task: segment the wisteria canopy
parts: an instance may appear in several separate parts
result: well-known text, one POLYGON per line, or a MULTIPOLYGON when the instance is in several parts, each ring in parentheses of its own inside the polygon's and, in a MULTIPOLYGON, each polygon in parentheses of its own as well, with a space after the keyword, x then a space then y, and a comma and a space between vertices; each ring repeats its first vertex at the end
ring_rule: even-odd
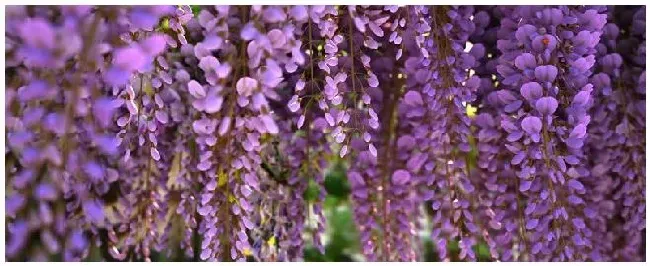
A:
POLYGON ((329 224, 323 213, 326 174, 336 160, 344 165, 361 257, 369 261, 421 261, 426 249, 434 249, 440 260, 477 261, 476 247, 487 247, 490 261, 645 261, 645 177, 646 6, 293 6, 7 6, 5 10, 5 199, 6 261, 86 261, 91 250, 99 250, 102 260, 150 261, 155 254, 180 250, 189 261, 303 261, 307 245, 324 253, 323 234, 329 224), (431 239, 433 246, 422 246, 423 239, 431 239), (452 243, 459 252, 449 253, 452 243))

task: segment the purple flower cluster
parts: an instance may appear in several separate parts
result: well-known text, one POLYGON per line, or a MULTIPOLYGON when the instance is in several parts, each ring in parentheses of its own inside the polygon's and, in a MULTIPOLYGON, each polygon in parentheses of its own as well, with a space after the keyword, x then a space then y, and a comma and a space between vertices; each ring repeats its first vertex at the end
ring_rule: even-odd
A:
POLYGON ((431 240, 441 260, 478 260, 477 247, 486 244, 492 261, 644 261, 645 199, 645 7, 606 6, 293 6, 9 6, 6 11, 5 155, 6 163, 6 260, 77 261, 88 258, 90 251, 99 247, 105 260, 152 260, 157 252, 170 255, 175 248, 198 261, 300 261, 308 245, 325 253, 325 176, 332 160, 344 161, 351 193, 349 197, 359 235, 360 253, 369 261, 417 261, 423 259, 425 238, 431 240), (452 254, 450 246, 457 243, 459 252, 452 254))
POLYGON ((423 7, 419 11, 423 18, 417 28, 420 48, 404 63, 409 74, 408 91, 404 96, 403 104, 405 119, 410 122, 406 132, 398 141, 399 147, 404 146, 411 156, 406 158, 406 166, 418 180, 414 182, 419 190, 420 197, 433 211, 431 237, 436 245, 438 254, 442 260, 449 260, 447 249, 450 240, 457 240, 460 248, 459 259, 477 260, 473 248, 482 237, 479 233, 480 226, 474 218, 478 205, 470 195, 476 190, 470 179, 469 169, 465 158, 471 149, 469 142, 470 130, 470 119, 466 113, 466 105, 472 101, 480 83, 480 78, 469 75, 468 70, 476 66, 478 61, 474 54, 468 52, 465 47, 468 39, 476 27, 470 18, 474 12, 473 7, 423 7))
POLYGON ((47 260, 53 255, 59 260, 78 260, 86 255, 92 239, 99 239, 100 231, 117 224, 106 212, 110 205, 107 199, 112 187, 131 167, 120 165, 119 160, 122 139, 115 135, 116 114, 126 100, 116 96, 136 72, 147 72, 153 58, 165 49, 165 42, 153 32, 152 25, 131 24, 127 18, 135 12, 151 17, 157 24, 158 18, 172 14, 173 6, 163 6, 140 10, 127 8, 76 6, 56 8, 15 6, 8 10, 7 42, 8 66, 12 72, 7 91, 7 136, 10 144, 6 155, 16 159, 8 167, 16 178, 8 180, 7 202, 10 233, 7 257, 27 256, 28 260, 47 260), (33 234, 41 236, 36 243, 28 242, 33 234), (135 41, 131 36, 143 36, 135 41))
POLYGON ((502 77, 503 89, 498 91, 497 98, 503 105, 500 124, 507 135, 505 148, 510 154, 510 163, 516 177, 517 194, 516 199, 524 202, 523 215, 518 215, 519 232, 522 242, 521 251, 532 260, 586 260, 588 256, 599 261, 599 254, 591 253, 593 231, 585 226, 585 222, 593 218, 594 210, 585 204, 586 184, 591 177, 585 162, 584 144, 586 137, 586 130, 591 118, 588 112, 592 102, 593 85, 589 81, 595 61, 595 47, 598 43, 607 17, 596 8, 551 8, 522 7, 511 10, 510 15, 502 20, 497 46, 501 53, 497 70, 502 77))
POLYGON ((642 177, 645 170, 645 152, 638 147, 645 146, 645 141, 642 136, 645 132, 645 60, 645 33, 642 29, 645 25, 645 8, 622 8, 608 11, 608 23, 604 26, 601 41, 597 47, 596 73, 590 78, 596 92, 594 99, 592 126, 588 130, 587 148, 589 154, 593 155, 589 160, 594 188, 590 193, 593 200, 593 208, 600 214, 592 226, 596 228, 596 244, 604 260, 638 261, 642 259, 636 251, 640 248, 643 236, 636 233, 645 229, 645 182, 642 177), (614 224, 608 221, 619 219, 626 222, 614 224))

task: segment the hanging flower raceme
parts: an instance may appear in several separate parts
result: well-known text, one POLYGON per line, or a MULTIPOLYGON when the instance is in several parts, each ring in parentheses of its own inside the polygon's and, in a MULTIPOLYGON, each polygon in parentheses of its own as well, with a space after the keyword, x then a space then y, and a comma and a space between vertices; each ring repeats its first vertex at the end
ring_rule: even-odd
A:
MULTIPOLYGON (((80 227, 72 231, 66 224, 67 214, 63 194, 67 191, 64 180, 65 174, 70 178, 72 172, 80 172, 65 167, 69 160, 63 157, 70 152, 64 150, 53 140, 67 136, 75 112, 73 102, 80 102, 79 92, 71 88, 66 95, 62 94, 64 74, 69 80, 72 76, 65 67, 65 62, 82 52, 84 45, 88 49, 94 47, 93 42, 84 42, 85 32, 81 29, 89 16, 90 10, 78 9, 78 16, 73 16, 66 25, 50 22, 51 18, 44 7, 34 10, 33 16, 29 16, 26 7, 18 6, 7 9, 7 66, 12 74, 7 80, 6 97, 6 126, 8 145, 6 152, 8 170, 6 208, 8 233, 6 255, 8 259, 33 260, 46 260, 50 254, 60 254, 67 253, 66 260, 73 260, 81 258, 87 250, 89 243, 80 227), (67 105, 52 105, 57 108, 47 107, 46 103, 62 102, 67 95, 67 105), (34 232, 40 236, 38 241, 30 242, 30 237, 34 232)), ((89 218, 100 223, 102 219, 101 206, 89 201, 87 211, 79 216, 90 214, 89 218)), ((77 76, 77 81, 82 77, 77 76)))
POLYGON ((503 132, 499 129, 498 116, 499 110, 503 107, 498 98, 498 90, 501 86, 501 79, 495 74, 498 63, 499 53, 497 46, 498 33, 501 19, 508 11, 508 7, 501 7, 481 6, 476 8, 473 21, 476 27, 469 40, 472 45, 469 51, 478 61, 475 67, 470 70, 470 75, 476 75, 481 81, 474 102, 468 103, 467 112, 472 119, 472 136, 476 144, 476 167, 481 170, 472 173, 470 177, 476 189, 476 195, 479 206, 479 212, 475 214, 478 220, 483 222, 481 230, 481 235, 488 246, 491 258, 507 261, 513 259, 512 241, 516 241, 516 234, 508 230, 501 230, 505 224, 505 219, 510 228, 514 228, 516 218, 508 209, 517 207, 511 199, 517 197, 514 174, 505 159, 509 157, 508 151, 503 149, 503 132))
MULTIPOLYGON (((316 106, 322 95, 317 91, 324 85, 318 81, 325 73, 317 65, 324 59, 317 53, 318 47, 323 44, 323 37, 319 34, 318 25, 325 7, 292 6, 288 11, 288 15, 293 25, 284 26, 290 37, 291 58, 287 58, 288 85, 290 94, 280 90, 278 104, 274 111, 278 117, 280 130, 279 143, 268 155, 265 164, 275 186, 279 185, 283 200, 279 209, 281 213, 275 215, 275 224, 282 233, 276 234, 279 238, 280 256, 276 259, 294 261, 300 259, 304 250, 303 231, 310 235, 313 244, 320 252, 324 253, 321 235, 325 230, 322 204, 325 198, 323 170, 327 167, 326 155, 329 151, 324 133, 327 125, 321 109, 316 106), (316 187, 318 192, 315 198, 304 198, 309 187, 316 187)), ((277 53, 280 57, 285 53, 277 53)))
MULTIPOLYGON (((31 156, 29 160, 20 164, 31 165, 34 169, 25 168, 22 175, 27 183, 44 181, 42 188, 51 196, 62 195, 67 201, 49 204, 46 199, 40 206, 41 217, 35 219, 51 225, 56 216, 56 232, 48 231, 41 233, 46 249, 35 249, 35 259, 42 259, 46 252, 64 254, 60 259, 75 260, 86 256, 90 237, 98 244, 104 242, 98 234, 111 223, 104 214, 104 203, 112 182, 117 181, 120 169, 114 164, 118 151, 119 140, 111 133, 115 126, 113 118, 122 101, 112 98, 106 87, 122 85, 136 70, 145 71, 145 66, 165 48, 151 42, 125 44, 117 39, 128 30, 137 31, 141 29, 122 24, 121 16, 129 16, 135 9, 79 7, 49 7, 37 8, 36 12, 29 12, 23 7, 17 7, 12 14, 16 20, 16 55, 22 62, 22 66, 16 61, 15 67, 23 76, 34 80, 24 89, 18 89, 17 94, 25 101, 63 103, 60 108, 55 105, 49 110, 31 104, 22 106, 18 105, 16 110, 28 116, 29 124, 20 125, 21 130, 30 130, 28 136, 35 137, 45 142, 52 137, 60 137, 61 141, 39 148, 33 140, 29 147, 18 147, 21 154, 31 156), (47 126, 42 130, 27 128, 30 124, 47 126), (71 65, 66 62, 75 58, 80 58, 71 65), (42 148, 44 152, 30 153, 42 148), (48 130, 56 135, 47 135, 48 130), (35 36, 35 31, 43 33, 35 36), (48 122, 40 123, 41 118, 48 122)), ((38 229, 39 222, 16 231, 16 248, 23 248, 18 236, 38 229)), ((165 6, 151 11, 154 18, 167 12, 165 6)))
POLYGON ((442 7, 422 8, 425 26, 430 32, 429 37, 424 39, 422 54, 419 60, 422 67, 413 77, 422 85, 420 91, 423 96, 428 114, 428 131, 429 147, 425 151, 430 159, 428 163, 431 172, 423 181, 430 189, 424 194, 425 200, 431 200, 431 207, 434 213, 432 235, 441 259, 448 260, 447 247, 449 239, 458 239, 460 248, 460 259, 476 260, 476 256, 472 248, 481 239, 478 235, 480 225, 474 221, 473 213, 478 206, 469 195, 476 188, 471 184, 465 158, 470 149, 469 142, 469 118, 466 113, 466 104, 472 101, 480 82, 478 76, 469 77, 467 70, 475 66, 477 59, 471 54, 464 51, 464 47, 475 26, 470 19, 473 11, 471 7, 448 8, 442 7))
POLYGON ((326 256, 337 250, 337 234, 353 235, 328 226, 327 218, 350 206, 359 243, 341 251, 348 257, 373 261, 419 261, 435 253, 440 260, 555 261, 636 261, 644 259, 645 207, 645 7, 616 6, 331 6, 159 6, 10 6, 6 10, 5 125, 7 260, 67 260, 152 261, 160 258, 211 261, 303 261, 315 250, 326 256), (326 179, 333 166, 344 167, 345 179, 326 179), (331 180, 346 180, 339 184, 350 195, 336 198, 331 180), (326 202, 337 203, 331 213, 326 202))
POLYGON ((585 205, 585 184, 589 177, 583 148, 590 117, 587 113, 592 102, 591 95, 594 86, 588 82, 595 60, 594 53, 607 17, 594 9, 584 8, 544 8, 522 7, 513 10, 510 16, 502 21, 501 35, 498 46, 502 54, 497 69, 506 87, 499 96, 506 104, 503 109, 501 126, 508 135, 506 147, 512 154, 511 163, 519 180, 518 185, 526 206, 524 212, 525 221, 520 221, 520 229, 525 246, 523 253, 529 255, 529 260, 585 260, 589 255, 592 232, 585 224, 585 219, 593 218, 594 210, 585 205))
POLYGON ((644 114, 645 107, 644 92, 644 61, 631 57, 622 57, 620 49, 634 49, 631 45, 638 44, 638 56, 644 56, 643 32, 640 28, 645 11, 641 8, 634 10, 616 9, 610 10, 611 14, 635 11, 632 16, 624 19, 631 19, 629 28, 622 32, 612 17, 607 18, 609 23, 605 25, 600 43, 597 47, 598 52, 597 67, 598 73, 592 76, 591 81, 597 93, 592 111, 593 122, 589 129, 588 152, 593 155, 590 159, 592 182, 588 194, 592 195, 592 208, 601 214, 593 221, 595 248, 599 250, 602 260, 635 260, 637 255, 634 251, 640 248, 641 240, 638 235, 630 232, 641 230, 645 227, 641 224, 646 209, 638 207, 644 204, 644 181, 636 178, 640 171, 645 171, 643 164, 645 153, 627 150, 644 144, 643 138, 645 125, 644 114), (615 219, 620 214, 626 222, 619 225, 608 225, 608 220, 615 219), (617 203, 623 206, 620 210, 615 209, 617 203), (636 63, 642 61, 642 66, 636 63), (618 247, 613 245, 623 245, 618 247))
POLYGON ((165 231, 164 226, 166 208, 164 201, 167 191, 164 186, 172 159, 166 155, 171 146, 170 135, 166 133, 175 124, 169 117, 169 103, 175 100, 176 94, 162 86, 172 81, 162 70, 167 66, 164 58, 169 43, 175 42, 159 28, 153 28, 161 21, 174 20, 183 13, 171 6, 154 6, 143 8, 135 8, 124 14, 116 9, 114 15, 125 17, 137 16, 142 18, 124 24, 125 18, 119 19, 117 27, 124 27, 129 32, 120 33, 119 40, 127 44, 115 50, 111 65, 107 69, 103 78, 112 89, 113 101, 119 103, 122 108, 115 117, 117 128, 111 129, 116 135, 123 157, 115 162, 119 178, 110 188, 108 196, 109 200, 104 208, 110 224, 101 236, 113 259, 124 260, 130 252, 134 252, 137 260, 150 260, 152 247, 159 252, 163 247, 165 231))

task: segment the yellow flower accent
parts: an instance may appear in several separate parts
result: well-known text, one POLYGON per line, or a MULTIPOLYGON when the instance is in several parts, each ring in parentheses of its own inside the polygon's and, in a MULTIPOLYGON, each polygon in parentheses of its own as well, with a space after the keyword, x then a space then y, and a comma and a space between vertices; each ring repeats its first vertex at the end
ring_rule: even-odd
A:
POLYGON ((267 241, 267 245, 271 246, 275 246, 276 240, 275 236, 271 236, 267 241))
POLYGON ((168 29, 169 27, 169 19, 165 18, 162 23, 161 27, 163 28, 161 29, 168 29))
POLYGON ((222 187, 226 184, 228 180, 226 174, 222 171, 220 171, 218 178, 218 187, 222 187))
POLYGON ((237 199, 231 194, 229 194, 228 197, 229 202, 232 203, 237 202, 237 199))
POLYGON ((472 105, 468 103, 466 106, 466 111, 467 115, 471 118, 475 116, 476 116, 477 108, 472 106, 472 105))

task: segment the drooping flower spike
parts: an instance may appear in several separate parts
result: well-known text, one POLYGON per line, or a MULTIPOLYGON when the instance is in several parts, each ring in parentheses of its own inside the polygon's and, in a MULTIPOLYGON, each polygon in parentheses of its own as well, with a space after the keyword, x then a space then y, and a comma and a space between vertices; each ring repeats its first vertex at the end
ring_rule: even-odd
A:
POLYGON ((310 246, 326 255, 333 248, 328 234, 339 229, 328 227, 326 176, 333 166, 344 166, 350 193, 348 197, 358 235, 358 256, 369 261, 420 261, 433 250, 442 261, 639 261, 644 259, 645 205, 645 7, 607 6, 263 6, 11 6, 6 9, 5 53, 6 169, 6 260, 77 261, 98 258, 121 261, 152 261, 163 256, 205 261, 303 261, 310 246))

